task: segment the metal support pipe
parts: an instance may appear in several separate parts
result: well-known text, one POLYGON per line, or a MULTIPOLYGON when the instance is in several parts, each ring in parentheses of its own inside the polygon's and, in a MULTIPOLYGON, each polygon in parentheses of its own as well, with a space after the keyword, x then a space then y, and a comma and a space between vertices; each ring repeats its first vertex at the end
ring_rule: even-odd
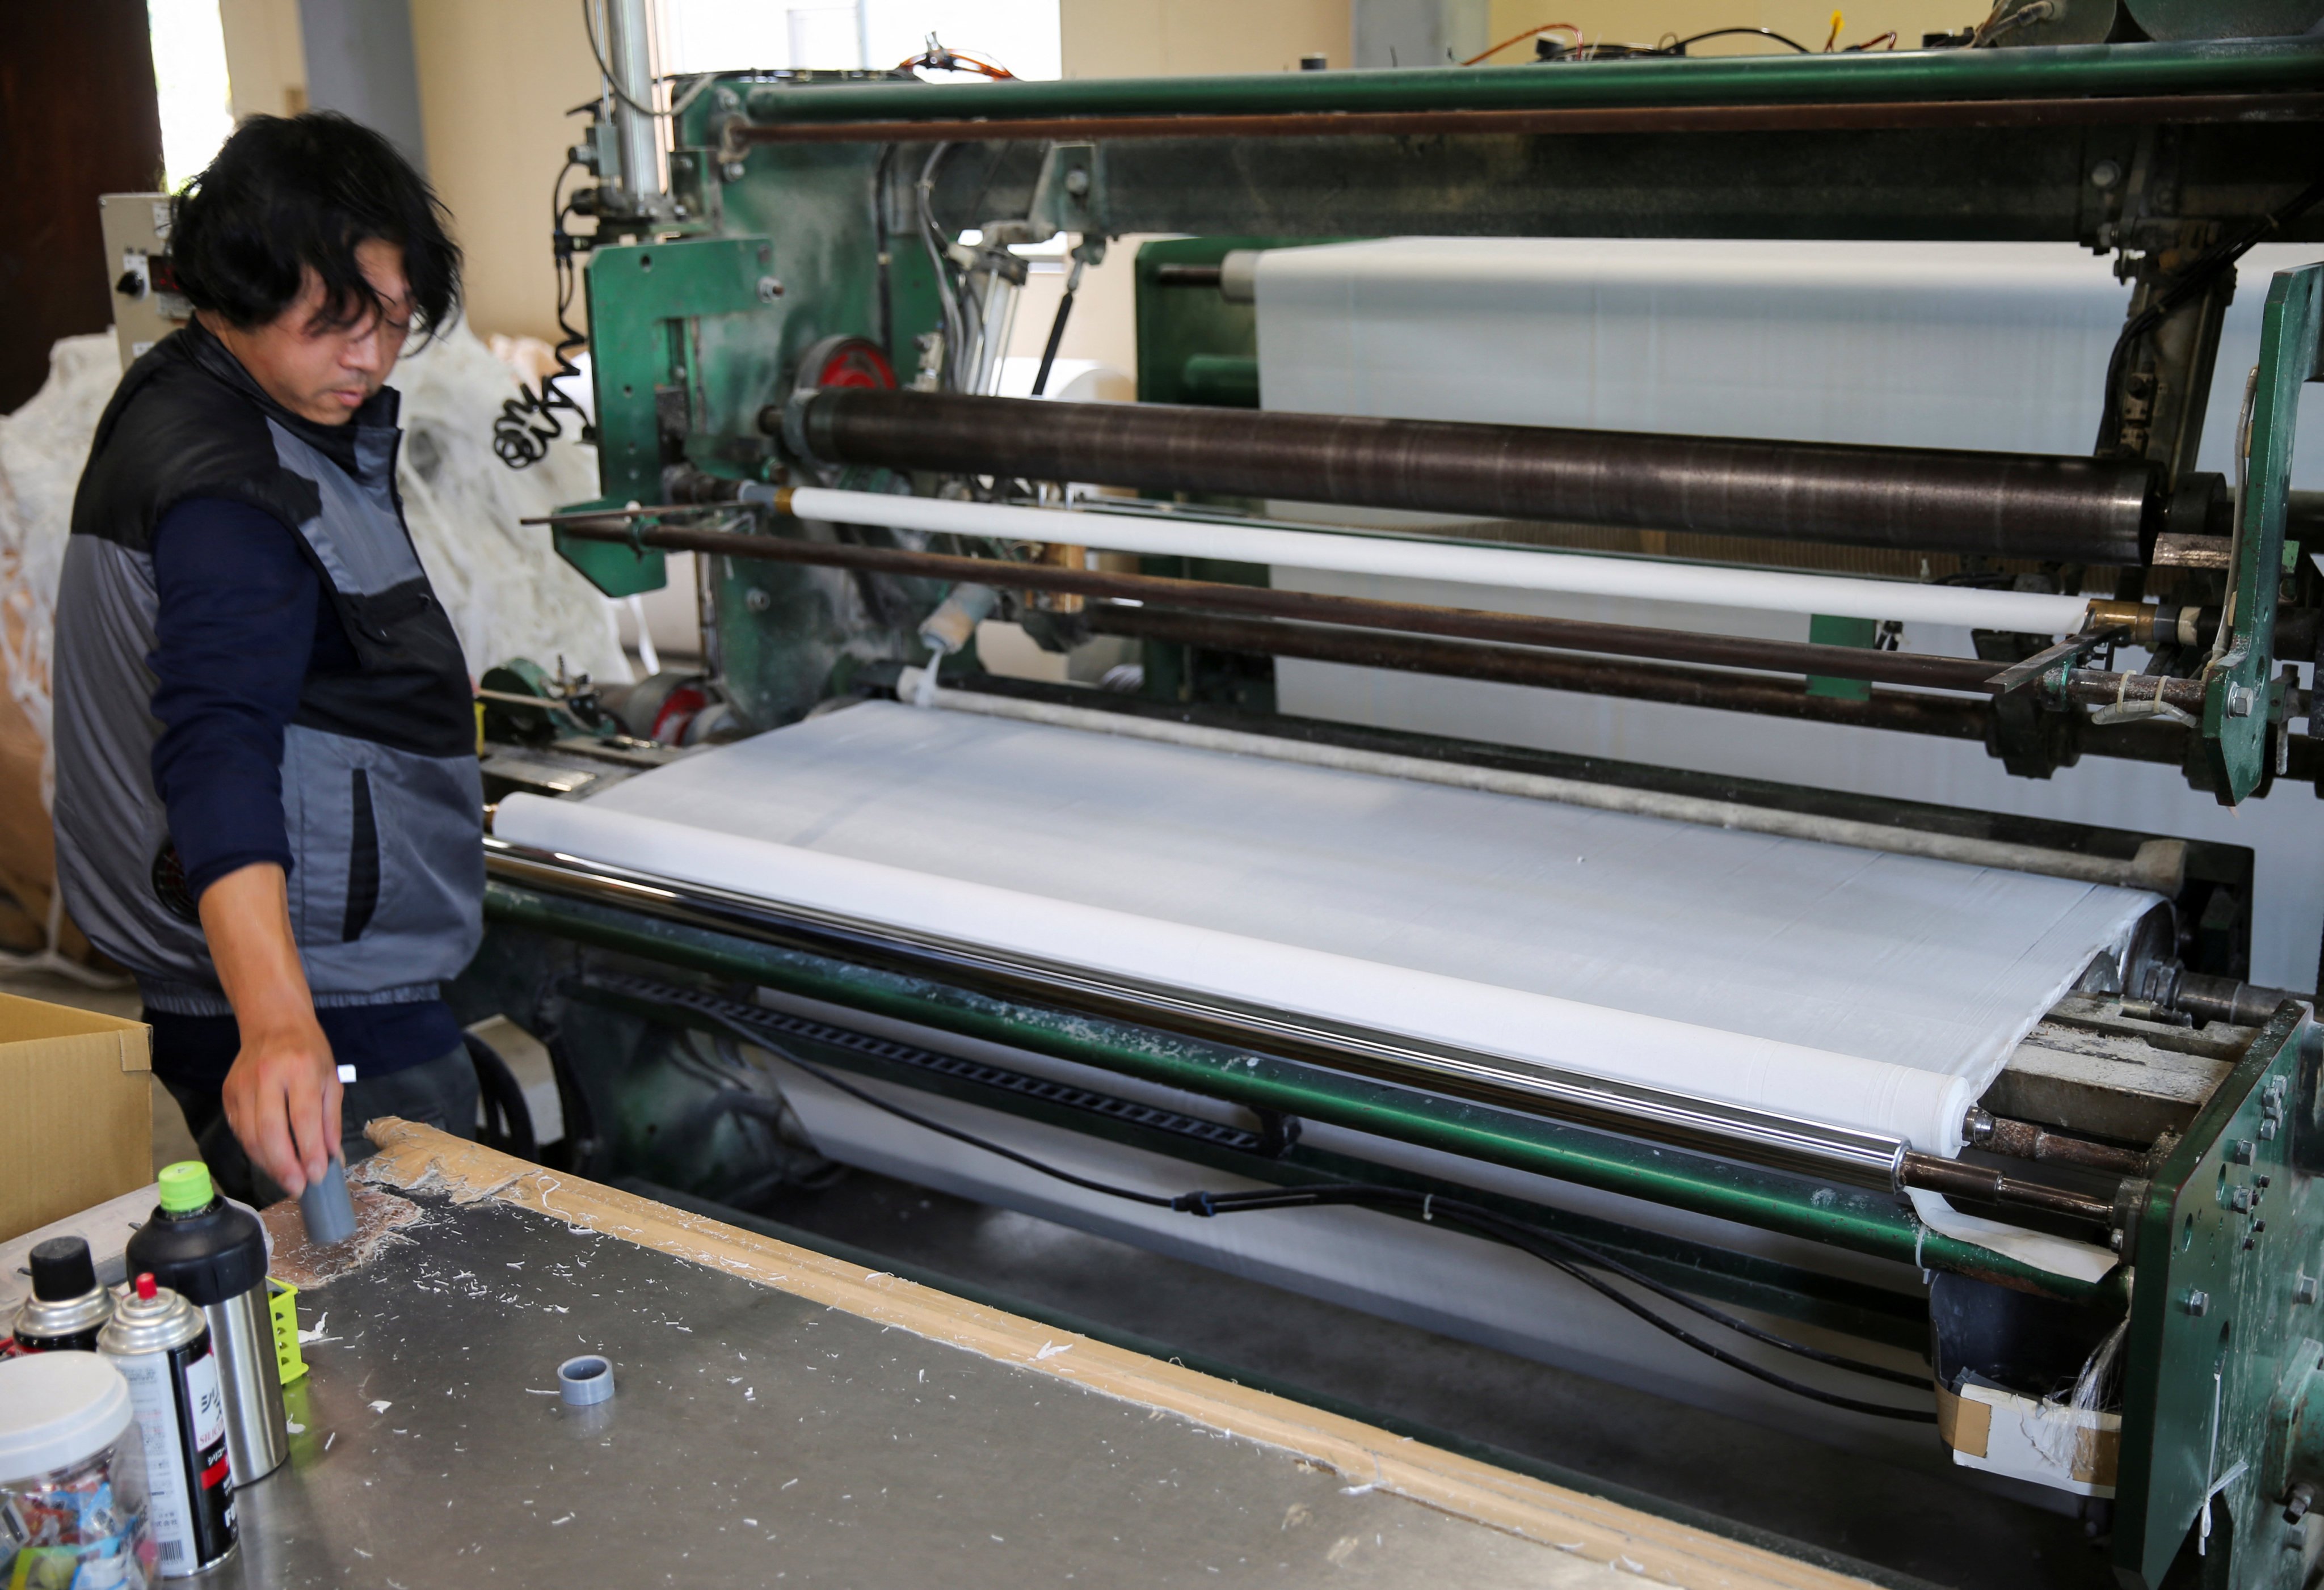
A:
POLYGON ((1997 1117, 1980 1108, 1972 1108, 1965 1123, 1963 1135, 1968 1145, 2012 1157, 2109 1172, 2119 1175, 2144 1176, 2151 1168, 2148 1152, 2119 1147, 2049 1130, 2039 1124, 1997 1117))
POLYGON ((2316 996, 2243 982, 2228 978, 2190 972, 2181 975, 2171 1004, 2200 1022, 2218 1021, 2236 1025, 2256 1026, 2266 1023, 2287 1000, 2316 1006, 2316 996))
MULTIPOLYGON (((1092 501, 1074 509, 804 486, 776 489, 777 503, 802 521, 952 535, 969 544, 1046 547, 1047 561, 1084 567, 1083 550, 1095 549, 1259 566, 1727 609, 1924 623, 2044 636, 2083 631, 2090 604, 2083 596, 1734 565, 1705 561, 1596 555, 1561 548, 1473 543, 1443 536, 1388 533, 1157 510, 1118 511, 1092 501)), ((2062 658, 2053 654, 2020 665, 2027 683, 2062 658)))
POLYGON ((1982 742, 1991 716, 1985 703, 1960 697, 1875 690, 1868 701, 1808 694, 1802 684, 1712 669, 1655 664, 1631 664, 1535 649, 1273 620, 1231 618, 1149 607, 1096 602, 1085 610, 1087 627, 1095 633, 1249 655, 1294 657, 1350 665, 1898 731, 1982 742))
POLYGON ((652 106, 651 24, 645 0, 606 0, 604 48, 613 91, 613 121, 621 170, 612 175, 639 213, 650 211, 663 190, 655 117, 641 108, 652 106))
MULTIPOLYGON (((1292 657, 1888 731, 1985 743, 1993 724, 1992 708, 1981 702, 1932 694, 1875 689, 1864 700, 1810 694, 1803 683, 1717 669, 1645 663, 1286 620, 1231 618, 1159 608, 1101 602, 1085 609, 1085 622, 1094 633, 1254 656, 1292 657)), ((2180 766, 2186 756, 2185 731, 2168 724, 2093 725, 2083 723, 2077 745, 2082 756, 2180 766)), ((2310 780, 2319 772, 2308 736, 2294 736, 2290 749, 2290 777, 2310 780)))
MULTIPOLYGON (((648 528, 631 517, 611 512, 546 516, 525 523, 554 523, 568 538, 778 562, 833 566, 1026 590, 1059 592, 1174 608, 1218 611, 1624 657, 1637 657, 1987 694, 1997 665, 1970 659, 1553 619, 983 558, 662 525, 648 528)), ((2076 669, 2061 681, 2064 699, 2098 704, 2157 699, 2194 713, 2203 710, 2202 681, 2076 669)))
POLYGON ((2128 1201, 2118 1191, 2105 1198, 2077 1192, 1988 1168, 1914 1151, 1906 1153, 1899 1167, 1899 1185, 1966 1200, 2046 1214, 2110 1229, 2118 1224, 2118 1214, 2128 1201))
POLYGON ((2141 565, 2163 511, 2161 470, 2148 462, 1879 447, 1138 404, 1070 404, 905 391, 825 390, 804 400, 803 434, 813 455, 827 463, 1116 485, 1152 492, 1196 492, 1407 510, 2114 565, 2141 565))

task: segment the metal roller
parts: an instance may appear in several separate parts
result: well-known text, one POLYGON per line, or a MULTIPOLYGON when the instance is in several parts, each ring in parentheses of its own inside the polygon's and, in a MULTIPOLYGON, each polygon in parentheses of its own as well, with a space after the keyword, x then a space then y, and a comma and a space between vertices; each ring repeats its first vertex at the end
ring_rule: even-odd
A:
POLYGON ((825 390, 801 397, 793 436, 825 463, 1102 483, 1156 492, 1196 492, 1378 508, 2112 565, 2141 565, 2164 511, 2160 469, 2145 462, 1910 449, 1135 404, 1061 403, 887 390, 825 390))

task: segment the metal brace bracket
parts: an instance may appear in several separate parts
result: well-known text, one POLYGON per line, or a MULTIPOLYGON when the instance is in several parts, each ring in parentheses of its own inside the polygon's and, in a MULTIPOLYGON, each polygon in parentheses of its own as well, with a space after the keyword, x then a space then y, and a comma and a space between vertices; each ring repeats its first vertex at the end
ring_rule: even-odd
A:
POLYGON ((1997 696, 2007 696, 2039 680, 2047 687, 2048 704, 2064 707, 2063 685, 2072 666, 2095 650, 2126 637, 2130 630, 2126 626, 2115 625, 2079 633, 2005 668, 1986 682, 1997 696))
POLYGON ((1094 142, 1054 143, 1046 151, 1028 210, 1028 222, 1037 237, 1027 241, 1044 241, 1064 231, 1080 234, 1109 234, 1102 148, 1094 142))

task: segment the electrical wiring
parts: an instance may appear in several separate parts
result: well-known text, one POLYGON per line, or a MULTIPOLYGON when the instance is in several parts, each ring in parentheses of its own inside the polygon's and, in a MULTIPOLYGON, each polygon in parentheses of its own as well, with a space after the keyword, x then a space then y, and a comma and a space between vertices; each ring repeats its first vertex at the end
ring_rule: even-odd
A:
POLYGON ((1583 35, 1577 24, 1561 22, 1544 24, 1522 32, 1460 63, 1463 67, 1479 65, 1504 50, 1545 32, 1562 31, 1571 33, 1578 46, 1583 35))
POLYGON ((1719 28, 1682 38, 1665 35, 1663 41, 1653 45, 1601 41, 1587 43, 1578 41, 1544 58, 1554 62, 1685 57, 1691 46, 1706 41, 1727 36, 1748 35, 1769 39, 1803 55, 1817 53, 1811 48, 1770 28, 1740 25, 1719 28))
POLYGON ((1529 1243, 1543 1242, 1556 1247, 1576 1262, 1604 1270, 1748 1337, 1794 1355, 1871 1377, 1916 1388, 1927 1385, 1926 1376, 1868 1364, 1776 1336, 1625 1265, 1598 1249, 1559 1234, 1517 1222, 1467 1200, 1366 1183, 1350 1183, 1264 1190, 1251 1193, 1182 1195, 1179 1205, 1193 1198, 1203 1202, 1185 1211, 1208 1216, 1247 1209, 1319 1206, 1341 1203, 1417 1209, 1427 1221, 1442 1217, 1473 1225, 1493 1224, 1502 1240, 1530 1252, 1529 1243))
POLYGON ((1602 1269, 1678 1301, 1726 1328, 1789 1353, 1858 1374, 1919 1388, 1927 1386, 1927 1379, 1834 1355, 1762 1331, 1736 1318, 1663 1288, 1593 1249, 1536 1227, 1526 1226, 1465 1200, 1365 1184, 1328 1185, 1250 1193, 1183 1195, 1172 1207, 1200 1215, 1344 1204, 1379 1209, 1419 1209, 1425 1219, 1452 1224, 1524 1252, 1587 1286, 1686 1346, 1742 1373, 1791 1392, 1851 1411, 1917 1422, 1934 1422, 1934 1412, 1864 1402, 1792 1380, 1707 1341, 1591 1272, 1602 1269))
POLYGON ((1770 28, 1746 26, 1732 26, 1711 30, 1675 41, 1669 45, 1658 47, 1655 53, 1683 56, 1690 46, 1711 39, 1733 35, 1753 35, 1770 39, 1803 54, 1817 53, 1809 47, 1770 28))
POLYGON ((892 366, 896 361, 893 322, 894 313, 888 197, 890 174, 898 146, 892 143, 883 143, 881 147, 872 186, 870 208, 874 233, 877 288, 874 303, 877 317, 876 344, 886 354, 892 366))
POLYGON ((916 188, 916 206, 922 241, 934 273, 944 317, 942 357, 938 369, 939 383, 945 390, 964 392, 986 391, 1008 340, 1016 306, 1014 284, 1022 279, 1021 270, 1004 280, 1002 266, 1016 263, 990 244, 979 252, 982 264, 962 264, 935 216, 933 198, 937 169, 954 145, 945 142, 933 147, 916 188), (975 278, 982 270, 987 284, 982 294, 975 290, 975 278))
POLYGON ((560 336, 553 351, 557 368, 543 377, 538 389, 525 388, 504 402, 493 427, 493 449, 505 467, 525 469, 547 457, 549 445, 564 434, 559 414, 567 411, 582 418, 586 437, 586 415, 580 405, 558 384, 564 379, 578 379, 581 372, 569 355, 588 344, 587 335, 571 325, 569 317, 575 287, 573 258, 576 243, 565 225, 572 207, 562 193, 564 182, 580 162, 568 159, 552 186, 552 237, 558 281, 557 320, 560 336))
POLYGON ((2009 0, 1997 0, 1991 13, 1974 31, 1969 41, 1969 48, 1987 48, 1997 40, 2033 23, 2052 19, 2059 10, 2053 0, 2028 0, 2012 9, 2009 0))
POLYGON ((1335 1183, 1229 1192, 1194 1191, 1169 1197, 1080 1175, 908 1109, 791 1052, 765 1032, 713 1011, 702 1013, 740 1039, 777 1057, 844 1095, 933 1133, 1014 1163, 1044 1176, 1107 1197, 1204 1218, 1273 1209, 1343 1206, 1416 1212, 1431 1224, 1441 1221, 1526 1253, 1583 1284, 1693 1350, 1774 1387, 1848 1411, 1917 1422, 1934 1422, 1934 1412, 1861 1401, 1796 1381, 1702 1338, 1594 1272, 1601 1271, 1674 1302, 1745 1337, 1794 1355, 1858 1374, 1920 1388, 1927 1383, 1922 1376, 1849 1358, 1774 1335, 1647 1277, 1584 1243, 1509 1218, 1490 1209, 1454 1197, 1370 1183, 1335 1183))
POLYGON ((932 148, 916 188, 916 202, 923 243, 936 277, 945 341, 939 367, 940 384, 952 387, 951 373, 959 368, 964 326, 962 306, 952 280, 950 262, 932 209, 935 176, 942 161, 954 145, 940 142, 932 148))
POLYGON ((2105 389, 2105 405, 2097 450, 2104 455, 2118 446, 2122 421, 2121 406, 2124 369, 2131 349, 2172 313, 2258 244, 2324 199, 2324 179, 2319 179, 2277 210, 2248 225, 2240 234, 2215 244, 2153 298, 2146 308, 2126 322, 2110 354, 2105 389))
POLYGON ((1006 67, 943 47, 932 32, 927 37, 926 50, 899 63, 896 70, 924 69, 972 72, 997 80, 1016 80, 1016 75, 1006 67))

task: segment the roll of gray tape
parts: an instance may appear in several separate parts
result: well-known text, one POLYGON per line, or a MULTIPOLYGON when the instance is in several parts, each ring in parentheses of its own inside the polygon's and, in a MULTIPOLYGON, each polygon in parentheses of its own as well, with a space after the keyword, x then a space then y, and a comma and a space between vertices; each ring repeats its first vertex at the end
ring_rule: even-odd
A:
POLYGON ((327 1162, 323 1175, 308 1185, 300 1198, 301 1217, 310 1243, 329 1247, 346 1240, 355 1233, 355 1217, 342 1163, 335 1158, 327 1162))
POLYGON ((604 1402, 613 1395, 614 1384, 612 1366, 609 1360, 598 1355, 584 1355, 568 1359, 558 1365, 558 1375, 560 1394, 564 1402, 573 1406, 586 1406, 604 1402))

